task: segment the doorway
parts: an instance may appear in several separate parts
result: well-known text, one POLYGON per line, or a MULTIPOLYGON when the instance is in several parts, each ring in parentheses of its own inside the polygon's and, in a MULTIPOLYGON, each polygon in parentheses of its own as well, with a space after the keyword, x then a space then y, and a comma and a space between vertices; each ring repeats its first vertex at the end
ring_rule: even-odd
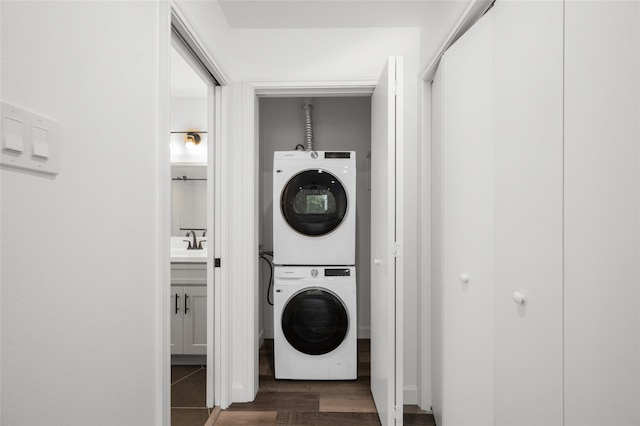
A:
POLYGON ((220 227, 226 215, 221 208, 225 177, 221 146, 227 128, 222 118, 227 95, 225 87, 228 83, 216 62, 204 47, 204 43, 198 38, 178 5, 173 2, 165 8, 163 25, 167 30, 162 39, 160 61, 160 79, 162 83, 160 97, 161 114, 159 139, 167 148, 160 151, 160 195, 163 208, 158 245, 163 258, 160 280, 163 289, 161 349, 163 360, 162 379, 162 425, 169 426, 172 422, 172 384, 182 386, 192 377, 198 383, 198 407, 204 416, 216 405, 220 405, 228 396, 221 384, 226 376, 223 356, 216 355, 223 345, 225 321, 221 311, 220 283, 225 277, 224 267, 220 267, 220 257, 227 244, 220 227), (175 372, 172 380, 171 364, 190 365, 175 372))
POLYGON ((203 424, 208 419, 210 412, 206 402, 208 373, 207 352, 207 312, 209 304, 207 297, 208 207, 211 203, 211 194, 208 190, 208 153, 211 130, 208 125, 208 86, 212 83, 199 72, 195 60, 178 37, 174 35, 172 41, 170 64, 170 158, 171 180, 171 320, 171 425, 177 426, 196 421, 203 424))
MULTIPOLYGON (((370 274, 369 262, 370 254, 370 182, 371 100, 370 96, 322 96, 306 99, 312 107, 315 147, 316 151, 355 151, 357 172, 356 179, 356 264, 358 288, 357 307, 358 338, 368 339, 370 335, 370 294, 369 290, 370 274)), ((303 97, 274 97, 266 95, 258 97, 259 111, 259 205, 259 244, 263 252, 273 252, 273 151, 295 150, 296 145, 304 142, 304 127, 302 106, 305 101, 303 97)), ((259 299, 260 315, 260 331, 261 339, 272 339, 274 334, 272 302, 273 296, 270 281, 270 270, 266 262, 260 261, 260 295, 259 299)))
MULTIPOLYGON (((402 167, 401 156, 396 164, 396 125, 403 123, 396 118, 396 108, 402 103, 395 101, 400 95, 401 58, 396 64, 396 58, 389 58, 392 66, 388 67, 393 73, 385 71, 380 82, 375 81, 352 83, 328 82, 313 86, 290 84, 272 84, 257 85, 245 84, 242 89, 244 125, 242 143, 237 150, 253 154, 249 158, 245 157, 240 172, 246 182, 255 182, 250 192, 237 204, 240 211, 259 212, 260 197, 258 172, 259 126, 257 118, 259 111, 259 98, 265 96, 296 97, 323 96, 369 96, 372 100, 372 111, 377 119, 387 124, 379 134, 384 142, 380 141, 378 157, 389 159, 377 180, 385 182, 385 187, 394 189, 381 192, 378 198, 379 210, 387 216, 378 219, 394 225, 388 228, 394 232, 381 235, 380 241, 384 242, 378 254, 370 256, 376 259, 379 270, 384 267, 385 274, 378 274, 379 282, 388 284, 379 286, 380 292, 391 293, 393 297, 377 296, 383 311, 375 313, 387 319, 376 327, 377 342, 393 342, 380 345, 387 348, 372 367, 372 382, 376 372, 375 388, 379 390, 378 397, 380 404, 378 411, 384 424, 395 424, 395 419, 401 417, 402 403, 402 380, 401 361, 396 364, 395 360, 402 360, 402 321, 398 321, 396 315, 402 315, 402 306, 396 311, 396 302, 402 303, 402 276, 398 282, 396 272, 402 269, 402 259, 396 255, 402 252, 402 246, 394 239, 395 231, 403 228, 394 220, 403 216, 394 209, 402 209, 403 205, 398 195, 394 195, 395 203, 385 198, 395 193, 396 178, 395 170, 402 167), (388 211, 387 206, 393 206, 394 211, 388 211)), ((258 326, 259 313, 257 308, 261 299, 258 289, 251 286, 243 286, 247 299, 253 301, 254 305, 235 306, 234 317, 241 319, 234 331, 244 338, 238 340, 243 350, 234 352, 243 358, 239 363, 249 368, 245 371, 247 379, 238 395, 238 400, 252 401, 258 390, 258 348, 263 337, 258 326)), ((242 253, 247 262, 243 266, 245 279, 241 282, 258 283, 258 260, 256 255, 259 248, 259 216, 253 213, 252 220, 245 221, 251 225, 238 230, 238 238, 243 242, 242 253)), ((398 139, 402 145, 402 134, 398 139)))

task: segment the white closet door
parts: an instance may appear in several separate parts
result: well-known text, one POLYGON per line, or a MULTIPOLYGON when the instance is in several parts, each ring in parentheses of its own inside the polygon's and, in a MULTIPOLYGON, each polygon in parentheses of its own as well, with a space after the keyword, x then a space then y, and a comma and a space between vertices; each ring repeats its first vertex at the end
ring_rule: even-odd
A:
POLYGON ((636 1, 566 2, 565 124, 565 426, 611 425, 640 425, 640 352, 639 348, 640 326, 639 314, 640 298, 639 206, 640 82, 640 3, 636 1))
POLYGON ((540 1, 498 2, 494 8, 494 161, 495 165, 494 284, 494 367, 495 425, 559 426, 563 424, 563 243, 562 239, 563 213, 563 1, 540 1))
POLYGON ((493 397, 492 393, 493 373, 493 320, 492 297, 493 275, 493 234, 492 83, 492 39, 491 16, 487 15, 445 53, 441 63, 443 93, 442 196, 442 304, 442 407, 436 407, 436 412, 441 411, 442 425, 488 425, 493 423, 493 397))
POLYGON ((398 249, 398 222, 402 216, 402 202, 398 199, 396 165, 402 143, 402 98, 401 93, 402 57, 390 57, 372 97, 372 127, 371 238, 372 267, 371 274, 371 390, 382 426, 402 424, 402 315, 402 277, 398 275, 402 269, 395 255, 398 249))

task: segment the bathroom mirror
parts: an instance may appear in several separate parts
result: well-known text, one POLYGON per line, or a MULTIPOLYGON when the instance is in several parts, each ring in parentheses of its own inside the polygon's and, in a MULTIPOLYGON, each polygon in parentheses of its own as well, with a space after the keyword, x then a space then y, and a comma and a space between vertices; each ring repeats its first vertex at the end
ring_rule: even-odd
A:
MULTIPOLYGON (((172 236, 185 236, 189 229, 206 229, 206 166, 196 165, 171 165, 172 181, 172 236)), ((201 236, 203 231, 196 231, 197 235, 201 236)))

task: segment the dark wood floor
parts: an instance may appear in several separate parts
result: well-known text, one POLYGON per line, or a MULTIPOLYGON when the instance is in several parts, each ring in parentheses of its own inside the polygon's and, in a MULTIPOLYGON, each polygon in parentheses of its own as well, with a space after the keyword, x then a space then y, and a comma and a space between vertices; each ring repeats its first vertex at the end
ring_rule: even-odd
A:
MULTIPOLYGON (((370 391, 370 346, 368 340, 358 340, 358 379, 354 381, 309 381, 275 380, 273 364, 273 340, 266 340, 260 351, 260 377, 259 390, 255 401, 250 403, 234 403, 228 409, 221 412, 214 412, 215 423, 211 417, 208 423, 218 426, 231 425, 315 425, 319 426, 356 425, 366 426, 380 424, 370 391)), ((421 410, 416 406, 405 406, 403 421, 405 426, 424 425, 436 425, 432 415, 421 410)))

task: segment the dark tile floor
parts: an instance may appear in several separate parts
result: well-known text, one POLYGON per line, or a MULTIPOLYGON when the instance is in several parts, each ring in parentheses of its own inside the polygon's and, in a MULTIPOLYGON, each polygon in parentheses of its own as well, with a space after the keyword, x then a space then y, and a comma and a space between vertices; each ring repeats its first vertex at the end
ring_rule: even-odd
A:
POLYGON ((206 388, 206 366, 177 365, 173 365, 171 369, 171 426, 203 426, 209 417, 210 411, 206 406, 205 396, 206 388))

